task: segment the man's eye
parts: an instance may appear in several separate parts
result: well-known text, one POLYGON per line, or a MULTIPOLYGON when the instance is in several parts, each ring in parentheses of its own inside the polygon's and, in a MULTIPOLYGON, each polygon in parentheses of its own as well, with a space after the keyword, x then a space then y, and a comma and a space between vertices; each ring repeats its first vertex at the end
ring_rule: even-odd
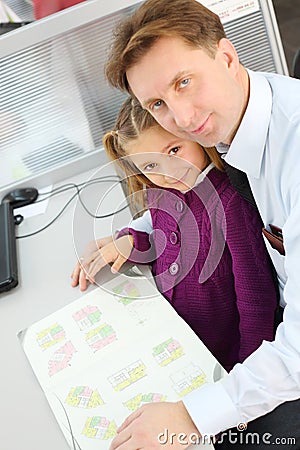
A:
POLYGON ((169 155, 173 155, 177 153, 178 152, 180 148, 178 147, 173 147, 171 150, 170 148, 169 155))
POLYGON ((179 83, 179 85, 181 88, 186 86, 190 83, 190 79, 188 78, 187 78, 183 80, 179 83))

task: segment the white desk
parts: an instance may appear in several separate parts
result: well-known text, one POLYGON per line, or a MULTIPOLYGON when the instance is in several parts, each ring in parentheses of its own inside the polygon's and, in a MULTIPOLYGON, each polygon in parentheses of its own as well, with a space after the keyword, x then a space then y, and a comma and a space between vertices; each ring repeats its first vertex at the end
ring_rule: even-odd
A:
MULTIPOLYGON (((57 310, 82 295, 78 288, 71 288, 70 275, 76 262, 76 255, 73 239, 73 224, 76 246, 81 252, 86 243, 94 238, 111 234, 112 218, 94 220, 85 213, 82 207, 75 206, 76 199, 57 221, 47 229, 32 237, 18 240, 17 245, 19 269, 19 286, 7 293, 0 295, 0 344, 1 366, 0 447, 4 450, 68 450, 69 448, 58 426, 40 386, 36 379, 17 338, 17 333, 31 324, 57 310), (74 209, 76 209, 74 224, 73 217, 74 209)), ((96 205, 106 191, 110 191, 97 215, 116 210, 124 197, 121 187, 110 190, 112 183, 95 184, 83 192, 83 198, 91 209, 96 205)), ((32 232, 49 222, 59 211, 75 191, 70 191, 51 198, 45 214, 26 219, 16 230, 19 235, 32 232)), ((89 172, 65 181, 79 183, 92 177, 113 174, 111 167, 94 174, 96 171, 89 172)), ((115 216, 113 227, 118 228, 127 223, 131 216, 129 208, 115 216)), ((90 286, 88 291, 94 288, 90 286)))

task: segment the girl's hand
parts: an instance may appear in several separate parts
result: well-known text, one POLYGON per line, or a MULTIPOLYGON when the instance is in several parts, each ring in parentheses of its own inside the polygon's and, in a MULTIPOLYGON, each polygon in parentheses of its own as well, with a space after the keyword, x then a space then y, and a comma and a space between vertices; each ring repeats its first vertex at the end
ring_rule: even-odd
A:
POLYGON ((72 286, 75 287, 79 284, 81 292, 87 289, 87 284, 86 271, 83 267, 91 255, 98 251, 106 245, 113 241, 113 236, 109 236, 90 242, 87 246, 84 252, 84 255, 80 258, 75 267, 71 275, 72 282, 71 283, 72 286))
POLYGON ((111 269, 113 273, 116 273, 128 259, 133 247, 133 237, 129 234, 118 239, 114 240, 112 236, 100 239, 90 243, 88 245, 84 255, 77 264, 71 276, 72 280, 72 286, 74 287, 79 284, 80 290, 83 291, 87 289, 87 282, 95 283, 94 277, 104 266, 110 263, 113 263, 111 269))

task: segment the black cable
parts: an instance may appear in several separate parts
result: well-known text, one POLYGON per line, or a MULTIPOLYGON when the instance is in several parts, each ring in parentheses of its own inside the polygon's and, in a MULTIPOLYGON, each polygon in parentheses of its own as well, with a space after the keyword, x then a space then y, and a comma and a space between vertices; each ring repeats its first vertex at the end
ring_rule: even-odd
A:
POLYGON ((54 196, 55 195, 65 192, 73 188, 82 187, 80 186, 88 185, 99 182, 116 181, 120 182, 121 181, 119 177, 115 176, 107 176, 103 177, 99 177, 89 181, 82 182, 78 184, 72 183, 68 183, 64 185, 58 187, 52 190, 47 192, 39 193, 39 197, 44 195, 48 195, 47 197, 40 199, 36 200, 35 203, 39 203, 44 201, 54 196))
POLYGON ((119 178, 111 180, 112 177, 100 177, 97 179, 91 180, 87 182, 83 182, 78 184, 73 183, 69 183, 65 185, 61 186, 50 192, 48 197, 39 201, 44 201, 51 197, 54 195, 65 192, 70 189, 76 189, 76 193, 71 196, 71 197, 65 204, 58 214, 47 224, 41 228, 31 233, 25 234, 27 235, 16 236, 16 239, 20 239, 30 237, 35 235, 46 229, 54 223, 62 214, 68 206, 77 196, 82 206, 87 213, 93 218, 98 219, 110 217, 121 212, 130 206, 128 204, 116 211, 109 213, 101 215, 95 215, 88 210, 81 197, 80 192, 87 187, 93 184, 96 184, 100 182, 115 181, 121 182, 119 178), (109 180, 106 178, 110 178, 109 180))
POLYGON ((35 235, 46 229, 54 223, 61 215, 65 210, 67 207, 77 195, 77 193, 75 193, 67 202, 58 214, 47 224, 43 227, 31 233, 25 235, 17 236, 16 235, 16 239, 20 239, 30 237, 35 235))
POLYGON ((91 181, 88 185, 84 185, 83 187, 79 189, 78 194, 78 198, 83 208, 87 213, 89 215, 93 218, 97 219, 102 218, 106 218, 118 213, 126 209, 129 205, 127 204, 123 207, 121 208, 117 211, 113 213, 109 213, 105 215, 95 215, 88 210, 88 209, 83 202, 81 197, 80 194, 80 193, 84 188, 89 186, 93 184, 97 184, 99 182, 97 181, 91 180, 91 181))

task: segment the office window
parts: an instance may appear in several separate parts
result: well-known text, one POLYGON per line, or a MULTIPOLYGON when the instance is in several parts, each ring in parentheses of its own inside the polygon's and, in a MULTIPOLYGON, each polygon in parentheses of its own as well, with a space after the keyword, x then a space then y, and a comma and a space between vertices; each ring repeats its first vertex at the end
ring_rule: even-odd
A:
MULTIPOLYGON (((118 21, 130 14, 141 3, 134 0, 126 0, 127 7, 123 8, 125 0, 95 0, 87 1, 12 32, 0 37, 0 191, 7 189, 12 185, 27 181, 37 176, 55 172, 58 168, 68 177, 67 168, 78 161, 77 172, 88 168, 82 164, 102 151, 102 135, 112 128, 115 117, 125 95, 109 87, 104 76, 104 66, 113 29, 118 21), (12 50, 7 50, 8 43, 14 41, 12 50), (30 40, 30 46, 25 43, 30 40)), ((250 69, 283 73, 286 67, 271 0, 256 0, 258 7, 255 11, 238 18, 228 21, 224 24, 227 35, 235 44, 243 64, 250 69)), ((16 11, 24 21, 29 18, 32 12, 24 0, 6 0, 11 7, 21 6, 16 11)), ((208 0, 209 5, 216 3, 208 0)))
MULTIPOLYGON (((100 148, 103 133, 111 129, 124 95, 109 88, 105 80, 104 71, 108 44, 114 24, 131 11, 131 7, 122 11, 100 19, 50 39, 41 42, 0 59, 0 189, 17 181, 26 179, 66 164, 100 148)), ((21 34, 23 29, 18 30, 21 34)))

